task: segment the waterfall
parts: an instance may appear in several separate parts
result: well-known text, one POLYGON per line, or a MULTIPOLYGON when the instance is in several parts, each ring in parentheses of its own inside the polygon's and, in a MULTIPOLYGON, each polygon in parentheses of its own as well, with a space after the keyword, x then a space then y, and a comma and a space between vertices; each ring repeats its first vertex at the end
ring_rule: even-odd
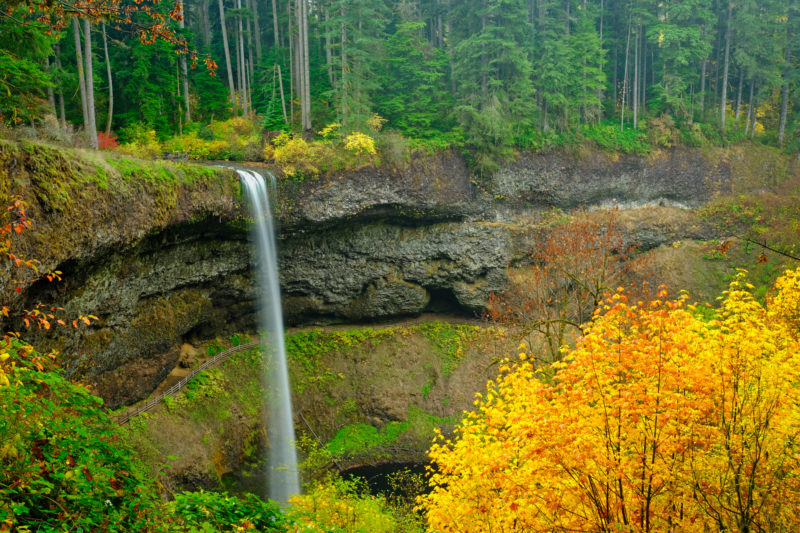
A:
MULTIPOLYGON (((269 469, 269 498, 281 504, 286 504, 291 496, 300 492, 290 391, 284 336, 277 264, 277 252, 274 226, 266 180, 260 173, 249 170, 236 169, 241 179, 244 195, 249 203, 254 221, 253 238, 255 242, 255 265, 259 294, 259 328, 264 333, 263 342, 268 368, 266 400, 269 404, 267 426, 269 445, 268 465, 269 469)), ((274 191, 275 179, 273 175, 268 173, 271 187, 274 191)))

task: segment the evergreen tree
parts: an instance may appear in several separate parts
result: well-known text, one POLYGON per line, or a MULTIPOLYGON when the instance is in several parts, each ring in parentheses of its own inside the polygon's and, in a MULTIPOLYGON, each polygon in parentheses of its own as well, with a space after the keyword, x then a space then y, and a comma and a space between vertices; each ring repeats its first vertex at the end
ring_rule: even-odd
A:
POLYGON ((376 97, 375 105, 378 113, 387 119, 390 126, 411 137, 426 137, 433 133, 446 131, 449 125, 446 119, 451 103, 451 95, 448 93, 445 76, 449 66, 446 54, 440 49, 434 48, 423 36, 425 22, 403 21, 398 24, 394 33, 388 37, 385 47, 386 59, 380 75, 382 86, 376 97))
POLYGON ((531 65, 526 44, 532 30, 528 18, 527 3, 522 0, 468 0, 457 5, 451 12, 453 68, 454 83, 456 87, 456 115, 470 145, 475 147, 478 167, 484 170, 491 170, 499 153, 512 142, 513 136, 527 130, 531 124, 532 104, 531 65))

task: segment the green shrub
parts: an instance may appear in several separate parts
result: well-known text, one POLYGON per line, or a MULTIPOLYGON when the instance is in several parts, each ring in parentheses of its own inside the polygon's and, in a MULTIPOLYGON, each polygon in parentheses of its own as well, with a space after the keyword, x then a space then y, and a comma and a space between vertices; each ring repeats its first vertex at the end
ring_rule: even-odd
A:
POLYGON ((72 384, 55 371, 40 370, 41 357, 30 347, 12 339, 11 362, 5 361, 10 384, 0 388, 0 524, 10 525, 12 531, 72 531, 147 531, 152 529, 157 500, 152 486, 119 433, 117 425, 101 409, 102 400, 90 394, 86 388, 72 384))
POLYGON ((170 521, 171 531, 204 532, 239 531, 254 530, 264 532, 285 531, 292 523, 275 502, 269 501, 265 502, 255 495, 249 493, 239 497, 231 496, 225 493, 199 491, 176 494, 174 500, 165 505, 164 510, 170 521))

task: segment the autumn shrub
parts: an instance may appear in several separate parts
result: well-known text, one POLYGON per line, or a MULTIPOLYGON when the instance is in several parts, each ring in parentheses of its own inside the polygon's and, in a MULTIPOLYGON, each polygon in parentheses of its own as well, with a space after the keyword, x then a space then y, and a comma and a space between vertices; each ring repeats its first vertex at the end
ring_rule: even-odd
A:
POLYGON ((288 511, 289 518, 296 522, 298 531, 350 533, 368 532, 373 533, 413 533, 421 530, 410 521, 397 517, 389 507, 384 497, 369 494, 362 482, 355 480, 345 480, 335 476, 331 476, 307 486, 303 494, 293 497, 290 502, 291 507, 288 511))
POLYGON ((98 149, 103 150, 110 150, 115 149, 119 147, 119 143, 118 139, 116 135, 112 133, 106 134, 103 132, 98 132, 98 149))
POLYGON ((261 147, 260 131, 255 123, 241 117, 236 117, 226 121, 218 121, 208 126, 189 128, 181 135, 170 138, 163 143, 163 149, 168 152, 186 154, 190 159, 209 160, 255 161, 263 158, 261 147))
POLYGON ((156 131, 141 123, 134 123, 129 126, 120 130, 119 134, 123 142, 118 149, 120 153, 136 157, 150 159, 157 157, 162 153, 162 146, 157 138, 156 131))
POLYGON ((475 400, 476 410, 465 415, 454 439, 439 438, 429 452, 435 465, 431 480, 432 493, 420 500, 433 531, 794 531, 800 526, 797 510, 800 504, 799 419, 800 345, 797 340, 796 301, 800 298, 799 269, 778 280, 775 296, 764 307, 754 299, 743 272, 732 281, 715 317, 706 321, 688 305, 688 295, 669 300, 664 290, 651 302, 629 301, 623 290, 606 297, 576 348, 568 352, 550 376, 530 362, 531 354, 522 352, 517 360, 504 362, 500 376, 475 400))
POLYGON ((315 155, 319 153, 318 148, 307 142, 301 137, 291 137, 284 133, 274 140, 273 145, 265 148, 265 158, 272 159, 288 177, 313 177, 320 173, 318 157, 315 155))
POLYGON ((491 294, 483 317, 492 324, 510 326, 519 331, 519 339, 534 347, 541 339, 546 350, 535 357, 542 362, 552 362, 561 358, 564 345, 579 335, 584 324, 590 319, 606 292, 637 276, 642 269, 642 258, 636 255, 636 245, 625 236, 617 209, 590 212, 580 211, 570 217, 560 218, 548 227, 536 228, 530 239, 533 245, 528 264, 508 271, 508 283, 503 291, 491 294))

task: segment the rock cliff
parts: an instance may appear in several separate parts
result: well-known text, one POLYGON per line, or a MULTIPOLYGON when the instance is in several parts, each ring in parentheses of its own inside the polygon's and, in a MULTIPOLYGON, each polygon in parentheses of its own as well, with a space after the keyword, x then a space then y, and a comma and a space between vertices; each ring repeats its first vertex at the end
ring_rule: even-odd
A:
MULTIPOLYGON (((481 311, 489 293, 504 287, 506 265, 524 255, 531 245, 519 223, 549 210, 607 204, 696 206, 758 171, 744 151, 709 153, 689 149, 652 154, 646 158, 605 154, 521 156, 487 180, 472 176, 460 157, 448 154, 412 158, 403 169, 363 169, 303 182, 280 179, 277 202, 280 230, 280 274, 288 324, 373 321, 434 311, 473 313, 481 311)), ((0 201, 19 195, 28 201, 36 230, 23 236, 19 249, 40 261, 42 270, 62 270, 63 283, 34 282, 18 297, 5 285, 3 296, 17 311, 41 301, 62 305, 67 315, 93 313, 101 319, 94 325, 76 332, 64 329, 41 334, 41 342, 60 351, 68 374, 94 384, 111 409, 137 401, 149 394, 177 363, 182 343, 251 328, 255 298, 249 275, 249 245, 236 174, 226 169, 185 164, 140 162, 92 153, 73 153, 41 145, 1 142, 0 147, 0 201)), ((692 223, 666 225, 657 217, 630 228, 634 234, 641 227, 647 247, 688 236, 703 235, 706 230, 692 223)), ((768 153, 762 165, 773 164, 778 155, 768 153)), ((11 272, 6 264, 1 275, 10 280, 11 272)))

